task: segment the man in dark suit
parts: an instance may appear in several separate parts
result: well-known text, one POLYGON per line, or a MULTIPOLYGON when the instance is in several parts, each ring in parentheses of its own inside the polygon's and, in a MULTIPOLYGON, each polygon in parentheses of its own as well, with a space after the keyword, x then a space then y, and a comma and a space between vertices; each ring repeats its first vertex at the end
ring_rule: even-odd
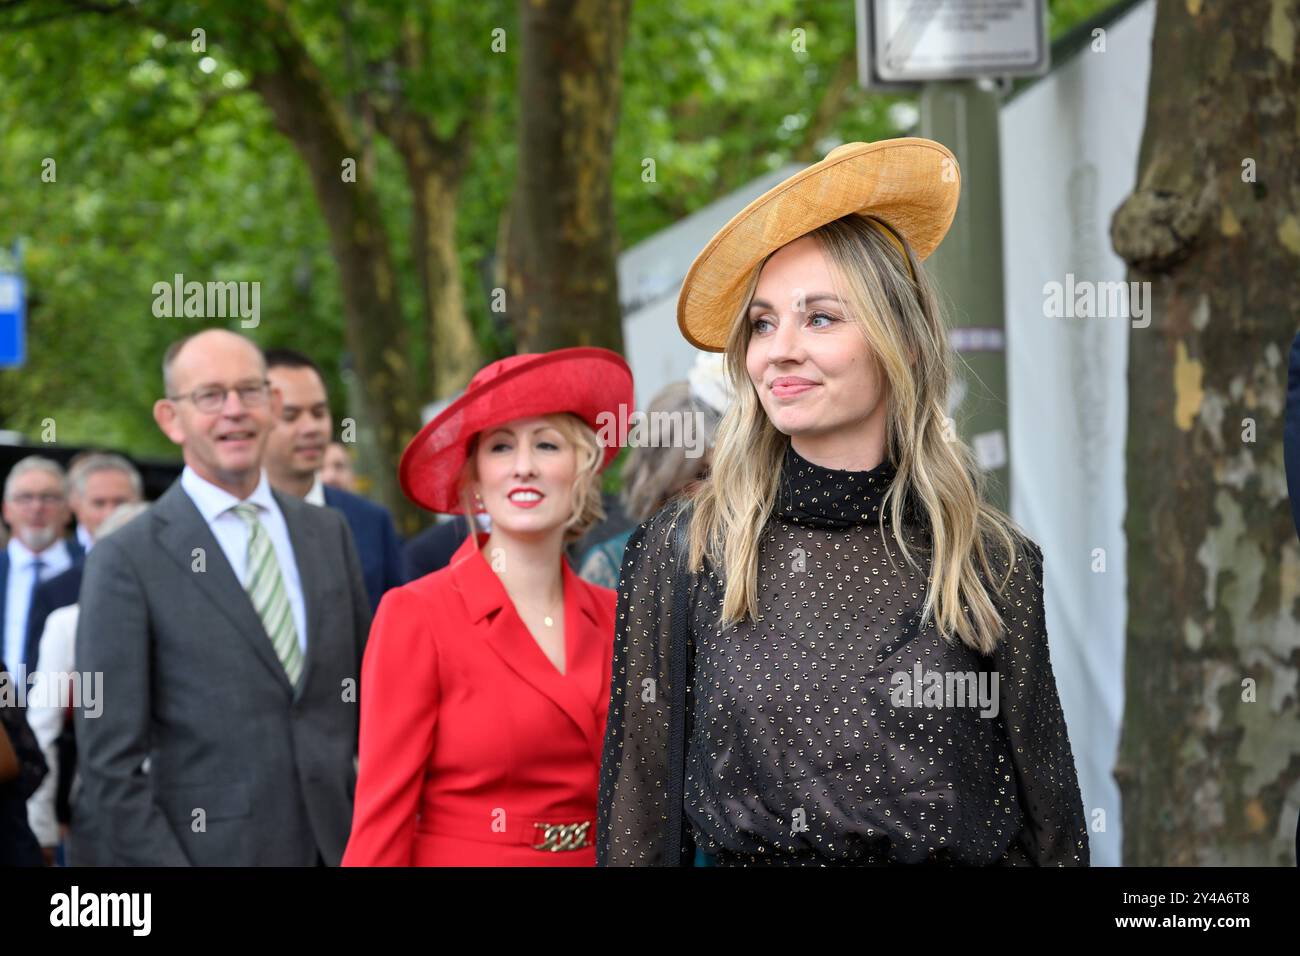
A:
POLYGON ((27 638, 29 613, 37 585, 65 571, 81 558, 84 551, 75 538, 63 537, 69 518, 66 476, 57 462, 40 456, 29 456, 16 463, 6 477, 3 495, 3 517, 13 534, 0 555, 0 654, 19 675, 36 668, 37 662, 29 653, 27 638))
POLYGON ((309 503, 341 510, 352 532, 359 556, 373 614, 386 590, 405 583, 401 559, 400 542, 389 510, 354 494, 324 485, 320 473, 332 432, 328 397, 320 369, 309 357, 289 349, 267 350, 268 377, 280 400, 280 413, 268 440, 265 463, 269 479, 276 490, 305 500, 309 503))
POLYGON ((408 580, 413 581, 446 567, 455 553, 468 537, 469 533, 468 519, 463 515, 456 515, 451 520, 434 524, 414 535, 408 540, 403 550, 404 572, 408 580))
POLYGON ((352 538, 340 514, 273 491, 261 466, 266 439, 278 410, 261 353, 249 340, 226 330, 210 329, 172 345, 163 360, 164 398, 155 403, 154 420, 182 450, 186 469, 148 512, 98 543, 86 562, 76 640, 77 671, 103 674, 104 699, 99 717, 75 710, 83 787, 73 814, 73 845, 82 819, 102 838, 96 857, 125 865, 303 865, 339 863, 350 830, 358 727, 356 690, 369 623, 368 603, 352 538))

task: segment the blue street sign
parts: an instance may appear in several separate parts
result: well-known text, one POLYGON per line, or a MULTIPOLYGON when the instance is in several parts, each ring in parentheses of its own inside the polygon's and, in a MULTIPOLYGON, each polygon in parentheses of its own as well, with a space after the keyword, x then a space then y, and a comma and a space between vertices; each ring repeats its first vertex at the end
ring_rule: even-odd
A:
POLYGON ((22 277, 14 274, 0 273, 0 367, 17 367, 25 364, 25 291, 22 277))

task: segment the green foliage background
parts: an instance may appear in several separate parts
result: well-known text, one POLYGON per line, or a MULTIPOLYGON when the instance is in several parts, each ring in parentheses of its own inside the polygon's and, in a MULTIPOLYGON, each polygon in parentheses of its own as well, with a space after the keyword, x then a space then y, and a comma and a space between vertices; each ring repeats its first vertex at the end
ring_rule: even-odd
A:
MULTIPOLYGON (((111 446, 142 456, 175 457, 175 450, 155 428, 149 410, 160 389, 158 362, 168 341, 208 324, 205 320, 153 317, 152 285, 181 273, 189 280, 255 280, 261 283, 261 326, 250 333, 264 346, 292 346, 311 353, 328 372, 336 419, 346 414, 343 330, 336 268, 305 169, 221 41, 236 25, 217 3, 144 3, 141 15, 173 29, 170 35, 119 15, 73 14, 70 2, 19 2, 0 6, 0 247, 21 239, 29 294, 28 361, 21 369, 0 371, 0 427, 39 436, 42 419, 55 419, 59 443, 111 446), (204 28, 206 52, 169 36, 204 28), (46 158, 56 163, 57 181, 41 181, 46 158)), ((851 0, 635 0, 624 60, 621 124, 614 161, 617 227, 622 247, 629 246, 763 173, 793 160, 814 161, 839 142, 882 138, 905 132, 915 114, 909 98, 868 94, 856 86, 854 12, 851 0), (656 182, 642 181, 643 159, 655 159, 656 182), (805 52, 793 50, 800 29, 805 52)), ((503 0, 336 3, 289 0, 293 19, 341 103, 386 81, 365 67, 396 43, 404 16, 433 17, 434 68, 406 82, 407 95, 450 131, 476 91, 486 91, 486 107, 474 115, 472 160, 460 196, 458 238, 469 310, 487 358, 512 352, 510 332, 493 321, 483 280, 511 194, 515 162, 515 4, 503 0), (506 30, 507 52, 490 53, 491 29, 506 30)), ((425 366, 427 346, 408 243, 411 202, 398 156, 376 137, 377 176, 414 346, 413 368, 425 366)), ((1111 5, 1114 0, 1051 0, 1053 37, 1111 5)))

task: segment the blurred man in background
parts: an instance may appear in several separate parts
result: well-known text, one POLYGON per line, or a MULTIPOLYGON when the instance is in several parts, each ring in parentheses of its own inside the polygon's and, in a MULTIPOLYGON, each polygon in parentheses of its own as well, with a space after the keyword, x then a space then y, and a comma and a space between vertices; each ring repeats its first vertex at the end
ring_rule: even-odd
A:
MULTIPOLYGON (((102 522, 121 505, 140 501, 143 496, 143 486, 140 474, 130 462, 121 455, 93 452, 74 458, 68 477, 70 506, 77 519, 77 541, 85 553, 89 553, 102 522)), ((84 555, 74 559, 72 565, 61 573, 42 581, 33 593, 28 619, 25 656, 29 671, 37 666, 39 644, 47 618, 52 611, 77 603, 84 569, 84 555)))
POLYGON ((325 485, 321 473, 332 431, 328 397, 319 367, 307 355, 288 349, 273 349, 266 352, 268 374, 272 387, 280 397, 280 410, 267 444, 266 465, 271 484, 279 491, 299 497, 314 505, 332 507, 342 512, 352 532, 357 547, 373 613, 385 591, 405 583, 399 539, 388 509, 351 493, 325 485))
POLYGON ((53 460, 38 456, 30 456, 19 461, 10 471, 4 484, 3 515, 12 535, 0 557, 0 617, 3 621, 3 644, 0 655, 13 670, 31 670, 37 662, 28 659, 28 620, 33 596, 38 584, 64 572, 84 555, 84 548, 73 538, 64 538, 69 519, 66 478, 62 468, 53 460))
POLYGON ((98 527, 119 505, 143 499, 143 484, 140 474, 130 462, 120 455, 105 452, 91 451, 82 453, 73 458, 68 468, 69 504, 77 521, 76 534, 79 542, 88 554, 91 549, 98 527))
MULTIPOLYGON (((63 862, 58 852, 70 818, 70 786, 77 760, 72 724, 61 707, 50 706, 30 709, 28 719, 49 765, 49 773, 28 804, 30 825, 40 844, 47 864, 63 862)), ((88 554, 108 517, 122 505, 140 503, 144 493, 141 475, 128 460, 117 454, 90 451, 74 458, 68 473, 69 501, 77 521, 76 538, 88 554)), ((67 570, 39 584, 33 594, 27 625, 26 656, 29 671, 35 671, 35 684, 57 684, 59 673, 73 670, 70 640, 67 653, 50 656, 46 639, 48 622, 53 612, 77 605, 84 570, 84 558, 75 560, 67 570)))
POLYGON ((325 485, 353 493, 357 491, 351 456, 346 446, 339 441, 331 441, 327 447, 323 466, 321 470, 321 479, 325 485))

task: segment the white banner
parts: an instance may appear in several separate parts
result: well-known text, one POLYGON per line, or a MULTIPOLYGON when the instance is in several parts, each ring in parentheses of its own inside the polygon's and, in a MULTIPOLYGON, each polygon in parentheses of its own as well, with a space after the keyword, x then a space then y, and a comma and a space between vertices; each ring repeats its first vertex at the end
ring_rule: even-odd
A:
POLYGON ((1006 105, 1001 113, 1001 165, 1013 515, 1040 545, 1045 555, 1046 607, 1052 659, 1080 777, 1095 865, 1121 865, 1121 798, 1113 776, 1123 712, 1126 609, 1125 539, 1123 534, 1128 336, 1146 334, 1125 318, 1097 308, 1093 317, 1056 315, 1048 302, 1051 285, 1124 281, 1125 265, 1111 250, 1109 227, 1113 212, 1133 189, 1145 116, 1155 4, 1148 0, 1105 29, 1103 52, 1090 45, 1006 105))

